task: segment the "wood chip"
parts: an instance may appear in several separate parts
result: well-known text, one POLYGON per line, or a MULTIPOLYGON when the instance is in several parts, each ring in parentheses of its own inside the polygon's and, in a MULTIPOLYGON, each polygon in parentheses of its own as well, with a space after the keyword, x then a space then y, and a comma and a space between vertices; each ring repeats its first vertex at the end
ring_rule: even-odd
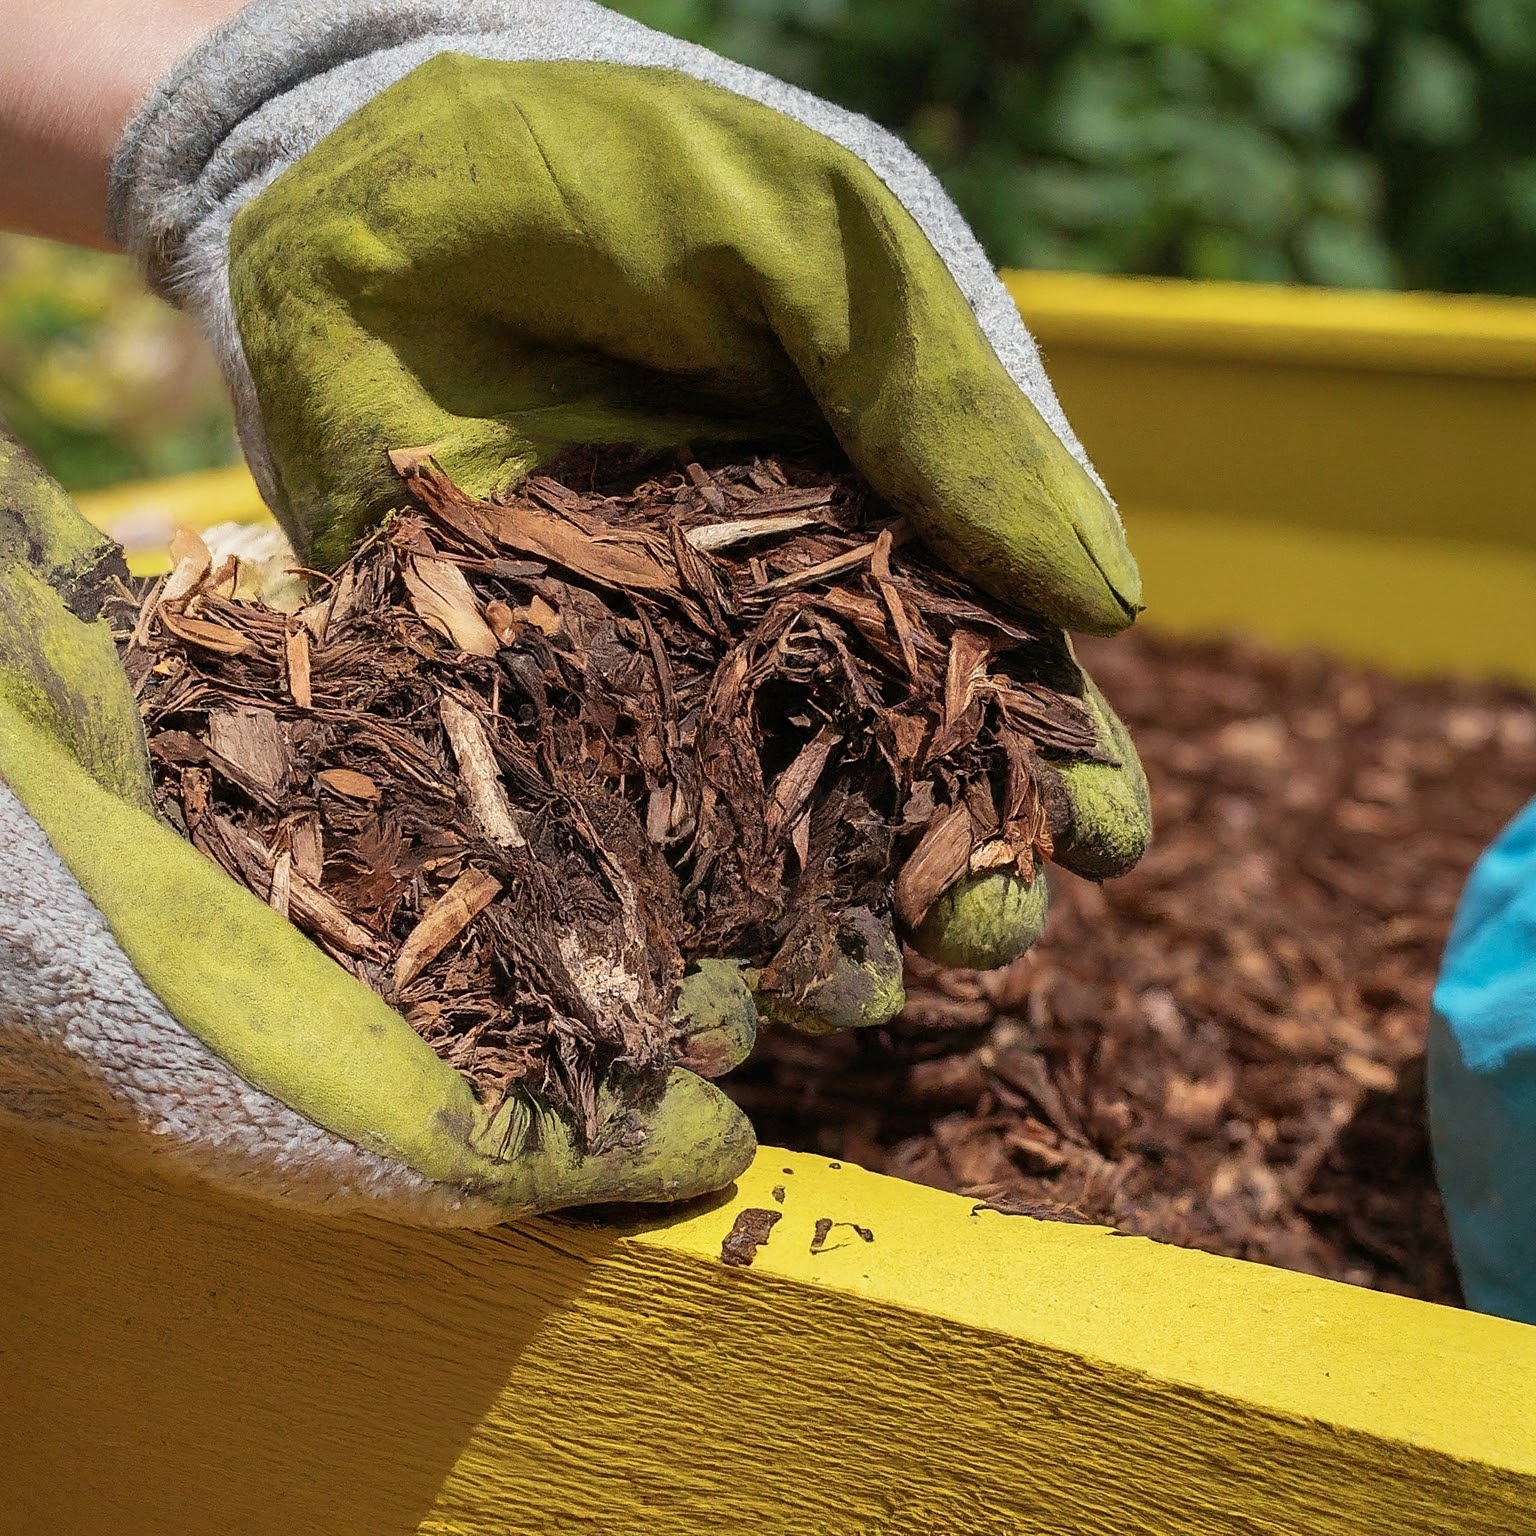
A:
POLYGON ((372 801, 379 799, 380 791, 378 785, 371 777, 355 770, 344 768, 324 769, 316 775, 317 781, 324 787, 353 800, 372 801))
POLYGON ((521 625, 510 606, 502 600, 493 600, 486 605, 485 619, 500 646, 510 646, 516 639, 521 631, 521 625))
POLYGON ((272 866, 271 883, 267 903, 284 918, 288 918, 291 898, 291 883, 293 868, 293 860, 290 851, 284 850, 277 854, 272 866))
POLYGON ((870 562, 871 572, 889 614, 907 671, 914 684, 920 684, 920 668, 913 621, 892 578, 890 556, 893 543, 892 531, 888 528, 880 531, 870 562))
POLYGON ((170 552, 173 568, 159 592, 158 602, 162 604, 179 603, 199 587, 212 568, 212 557, 207 545, 197 532, 188 528, 178 528, 171 541, 170 552))
POLYGON ((770 795, 768 811, 768 836, 776 840, 787 827, 799 820, 812 795, 831 754, 842 739, 839 733, 824 727, 802 750, 778 778, 770 795))
POLYGON ((526 841, 508 800, 488 737, 476 715, 451 696, 444 694, 440 704, 440 716, 458 766, 468 805, 484 835, 499 847, 525 848, 526 841))
POLYGON ((412 557, 404 563, 402 574, 412 607, 422 619, 447 638, 464 654, 493 657, 499 648, 498 640, 483 618, 467 581, 459 567, 440 560, 412 557))
POLYGON ((801 514, 783 514, 776 516, 758 517, 729 522, 710 524, 690 529, 683 535, 695 549, 708 552, 719 551, 740 543, 779 535, 814 525, 819 519, 801 514))
MULTIPOLYGON (((294 872, 289 864, 288 912, 306 932, 346 954, 378 960, 384 958, 382 946, 329 896, 294 872)), ((265 901, 271 898, 273 871, 278 855, 223 816, 214 818, 222 844, 265 901)))
POLYGON ((764 1208, 750 1208, 739 1212, 730 1231, 721 1243, 721 1262, 730 1267, 748 1267, 753 1263, 759 1249, 768 1243, 772 1230, 782 1217, 782 1212, 764 1208))
POLYGON ((947 661, 940 724, 929 746, 926 761, 931 762, 946 757, 973 739, 981 724, 978 696, 985 682, 993 647, 989 637, 971 630, 956 628, 951 637, 947 661))
POLYGON ((200 650, 228 656, 242 655, 252 650, 255 643, 243 633, 223 624, 187 617, 166 606, 162 603, 158 616, 159 622, 177 638, 200 650))
POLYGON ((294 868, 305 879, 317 886, 321 884, 324 860, 322 823, 317 813, 299 817, 289 830, 289 842, 294 868))
POLYGON ((311 682, 311 666, 309 632, 304 628, 298 627, 290 633, 285 646, 289 693, 295 705, 302 709, 309 709, 313 702, 311 682))
POLYGON ((769 593, 783 592, 830 580, 868 565, 877 547, 872 541, 839 554, 828 559, 769 581, 763 590, 769 593))
POLYGON ((524 503, 494 509, 488 515, 492 531, 500 543, 536 556, 599 585, 622 591, 667 591, 676 588, 676 579, 655 558, 632 547, 596 539, 530 504, 524 503))
POLYGON ((245 783, 271 796, 281 795, 288 787, 292 774, 292 758, 280 723, 273 710, 243 708, 211 712, 208 718, 208 744, 227 767, 233 769, 245 783))
POLYGON ((521 621, 531 625, 547 636, 554 636, 560 632, 562 621, 559 612, 540 595, 534 594, 526 608, 514 610, 514 615, 521 621))
POLYGON ((397 992, 404 988, 464 930, 501 890, 501 884, 485 870, 469 869, 429 906, 400 949, 393 966, 392 983, 397 992))
POLYGON ((932 903, 967 871, 973 845, 971 816, 963 804, 948 808, 933 821, 916 848, 899 871, 894 888, 896 910, 909 929, 918 928, 932 903))

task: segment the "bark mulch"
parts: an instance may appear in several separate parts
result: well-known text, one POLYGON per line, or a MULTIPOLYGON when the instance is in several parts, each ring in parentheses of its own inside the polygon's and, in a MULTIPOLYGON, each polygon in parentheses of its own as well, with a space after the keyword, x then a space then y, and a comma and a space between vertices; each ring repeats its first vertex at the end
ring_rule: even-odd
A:
POLYGON ((910 961, 908 1009, 891 1029, 811 1040, 775 1031, 728 1084, 765 1139, 962 1193, 1005 1210, 1107 1223, 1124 1231, 1450 1304, 1459 1299, 1425 1128, 1423 1058, 1430 991, 1460 888, 1481 848, 1536 790, 1536 700, 1519 690, 1449 681, 1403 682, 1322 656, 1276 654, 1246 643, 1189 643, 1139 632, 1079 650, 1136 737, 1153 789, 1155 844, 1135 873, 1099 888, 1052 869, 1053 911, 1045 941, 1015 966, 992 974, 944 972, 910 961))
POLYGON ((294 613, 240 599, 238 562, 217 568, 196 536, 182 536, 175 572, 119 612, 121 653, 145 715, 159 807, 201 850, 388 1000, 489 1099, 528 1092, 567 1117, 590 1146, 602 1141, 594 1084, 605 1075, 724 1064, 718 1044, 693 1050, 674 1030, 671 1001, 689 962, 726 957, 759 966, 764 1003, 777 1017, 850 1015, 891 993, 902 966, 889 920, 917 928, 931 904, 968 873, 1006 870, 1031 881, 1052 847, 1053 760, 1097 755, 1095 732, 1061 633, 979 598, 924 552, 903 520, 837 464, 766 458, 708 466, 684 457, 573 461, 489 502, 470 499, 423 458, 398 457, 408 509, 390 519, 294 613))

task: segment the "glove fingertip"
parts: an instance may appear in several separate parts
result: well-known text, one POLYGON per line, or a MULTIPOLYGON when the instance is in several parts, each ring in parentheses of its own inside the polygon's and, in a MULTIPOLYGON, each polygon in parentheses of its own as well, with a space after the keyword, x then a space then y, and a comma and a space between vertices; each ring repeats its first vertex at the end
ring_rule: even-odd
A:
POLYGON ((709 1079, 719 1078, 746 1060, 756 1043, 758 1016, 753 994, 740 965, 725 960, 705 959, 691 969, 679 985, 674 1014, 673 1059, 677 1066, 709 1079))
POLYGON ((941 966, 988 971, 1008 964, 1030 949, 1043 933, 1049 904, 1048 883, 1038 863, 1032 879, 1027 881, 1014 874, 995 872, 961 882, 933 904, 913 938, 922 956, 941 966))

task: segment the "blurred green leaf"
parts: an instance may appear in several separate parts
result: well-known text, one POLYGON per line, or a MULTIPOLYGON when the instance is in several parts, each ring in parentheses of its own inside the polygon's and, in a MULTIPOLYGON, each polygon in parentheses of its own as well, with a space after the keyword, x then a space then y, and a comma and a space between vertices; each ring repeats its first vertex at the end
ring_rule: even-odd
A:
POLYGON ((1388 129, 1400 137, 1432 145, 1451 145, 1466 142, 1477 130, 1478 81, 1473 64, 1444 37, 1411 34, 1398 40, 1392 53, 1384 90, 1384 115, 1388 129))
POLYGON ((1490 60, 1500 65, 1518 68, 1536 66, 1536 0, 1467 0, 1466 19, 1469 29, 1490 60))
POLYGON ((1536 292, 1536 240, 1524 167, 1536 154, 1536 0, 1059 0, 1039 6, 1016 0, 630 0, 621 7, 879 119, 930 160, 997 262, 1206 277, 1536 292))
POLYGON ((125 259, 24 238, 0 236, 0 415, 69 489, 88 489, 128 479, 155 477, 233 462, 238 453, 217 369, 193 324, 148 294, 125 259))

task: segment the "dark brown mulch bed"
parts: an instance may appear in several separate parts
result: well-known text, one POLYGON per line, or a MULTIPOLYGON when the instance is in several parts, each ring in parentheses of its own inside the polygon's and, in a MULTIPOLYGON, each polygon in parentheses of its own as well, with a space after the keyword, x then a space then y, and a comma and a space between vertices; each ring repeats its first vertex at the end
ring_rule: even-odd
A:
POLYGON ((1406 683, 1319 656, 1282 656, 1247 644, 1192 644, 1140 633, 1080 650, 1137 739, 1152 783, 1157 840, 1137 872, 1101 888, 1052 870, 1055 905, 1046 940, 1012 969, 984 976, 912 965, 908 1010, 892 1029, 812 1040, 775 1031, 728 1084, 765 1140, 848 1160, 1015 1210, 1106 1222, 1124 1231, 1451 1304, 1459 1298, 1423 1120, 1423 1055, 1429 994, 1460 888, 1480 849, 1536 790, 1536 699, 1517 690, 1455 682, 1406 683))

